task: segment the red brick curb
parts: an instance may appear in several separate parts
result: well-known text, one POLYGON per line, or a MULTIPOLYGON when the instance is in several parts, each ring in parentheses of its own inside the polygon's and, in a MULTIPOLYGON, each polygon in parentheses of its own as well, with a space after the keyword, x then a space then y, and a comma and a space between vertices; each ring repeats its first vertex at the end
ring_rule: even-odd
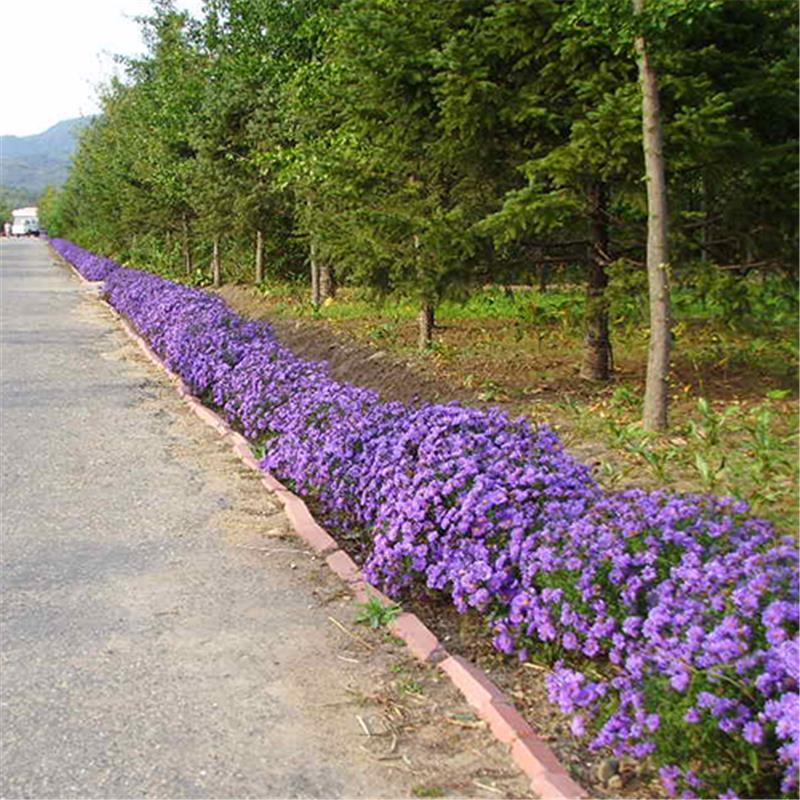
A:
POLYGON ((363 579, 360 570, 357 565, 347 553, 340 549, 332 553, 326 557, 326 562, 333 571, 348 584, 354 584, 363 579))
MULTIPOLYGON (((517 766, 530 778, 532 791, 546 800, 570 800, 589 797, 588 793, 574 781, 552 751, 536 734, 534 730, 502 692, 481 669, 460 656, 448 654, 436 637, 414 614, 402 613, 388 625, 391 633, 403 640, 414 656, 421 661, 436 664, 450 679, 499 741, 510 746, 511 755, 517 766)), ((317 553, 324 557, 329 567, 347 583, 360 603, 375 598, 387 606, 393 602, 366 581, 356 563, 314 519, 305 503, 259 465, 245 438, 233 429, 218 415, 192 395, 182 380, 170 370, 148 344, 117 311, 107 304, 120 321, 124 330, 138 345, 152 362, 166 372, 175 383, 178 393, 197 416, 230 441, 234 451, 250 469, 261 472, 262 483, 281 503, 295 533, 317 553)), ((98 285, 88 281, 69 265, 76 276, 85 284, 98 285)))
POLYGON ((276 493, 282 492, 286 493, 290 492, 287 488, 269 473, 265 472, 262 477, 262 482, 269 491, 276 493))
POLYGON ((205 406, 195 397, 191 395, 187 395, 182 398, 191 409, 200 419, 213 428, 222 436, 226 436, 230 431, 229 427, 220 416, 210 409, 205 406))
POLYGON ((394 601, 385 595, 363 579, 349 586, 359 603, 367 603, 372 600, 377 600, 385 607, 390 607, 394 605, 394 601))
POLYGON ((295 532, 314 550, 321 555, 329 555, 339 550, 338 543, 316 522, 303 501, 280 484, 280 488, 276 493, 280 501, 284 506, 285 512, 295 532))
POLYGON ((469 704, 479 713, 494 700, 506 700, 500 689, 493 684, 482 670, 460 656, 456 655, 450 655, 438 667, 449 676, 452 681, 462 693, 469 704))
POLYGON ((486 720, 496 738, 507 744, 512 744, 519 739, 524 741, 524 737, 536 737, 534 729, 522 716, 518 710, 504 700, 495 698, 487 705, 482 707, 480 713, 486 720))
POLYGON ((404 641, 415 657, 419 660, 425 662, 432 662, 438 658, 443 660, 448 657, 446 652, 442 647, 437 638, 419 619, 416 615, 409 613, 402 613, 389 624, 389 630, 404 641))

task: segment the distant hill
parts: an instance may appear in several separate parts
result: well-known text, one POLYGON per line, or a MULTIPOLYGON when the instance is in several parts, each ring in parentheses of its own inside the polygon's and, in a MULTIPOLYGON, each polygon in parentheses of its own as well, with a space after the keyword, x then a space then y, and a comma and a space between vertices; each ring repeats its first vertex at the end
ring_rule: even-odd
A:
POLYGON ((92 120, 89 116, 61 121, 40 134, 22 137, 9 135, 0 136, 0 194, 24 199, 28 202, 33 202, 47 185, 61 186, 69 171, 79 132, 92 120))

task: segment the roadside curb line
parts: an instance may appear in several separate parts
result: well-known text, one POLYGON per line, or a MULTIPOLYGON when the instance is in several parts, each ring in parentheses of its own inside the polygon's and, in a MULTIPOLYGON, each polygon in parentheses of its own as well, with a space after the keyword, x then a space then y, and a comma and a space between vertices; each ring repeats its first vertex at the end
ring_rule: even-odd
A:
MULTIPOLYGON (((389 631, 403 641, 416 659, 434 666, 447 676, 480 718, 486 722, 495 739, 510 747, 510 754, 517 767, 529 778, 531 790, 545 800, 577 800, 591 796, 574 781, 552 751, 504 694, 480 668, 461 656, 449 654, 432 631, 413 613, 403 612, 388 625, 389 631)), ((327 531, 317 523, 303 500, 288 489, 269 472, 261 468, 244 436, 234 430, 217 414, 193 396, 182 379, 168 367, 143 338, 98 292, 97 297, 114 315, 127 335, 136 343, 150 361, 168 375, 181 398, 198 417, 229 442, 233 450, 246 466, 260 474, 262 483, 269 492, 275 495, 282 506, 295 534, 314 550, 347 585, 360 602, 376 599, 386 606, 394 603, 365 579, 359 567, 327 531)), ((87 287, 98 287, 102 282, 87 281, 68 261, 58 256, 87 287)))

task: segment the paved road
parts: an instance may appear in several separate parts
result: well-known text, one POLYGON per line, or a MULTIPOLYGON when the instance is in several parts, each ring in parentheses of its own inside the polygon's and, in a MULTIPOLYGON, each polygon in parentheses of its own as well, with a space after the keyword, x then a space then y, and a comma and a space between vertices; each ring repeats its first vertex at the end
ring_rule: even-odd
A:
MULTIPOLYGON (((415 724, 413 738, 401 740, 413 769, 367 752, 352 696, 366 697, 397 669, 396 655, 364 650, 328 622, 331 614, 351 625, 354 609, 341 584, 285 534, 287 524, 277 505, 212 432, 187 411, 166 382, 121 333, 111 314, 37 241, 0 242, 0 560, 3 573, 0 678, 0 797, 408 797, 413 785, 444 777, 447 765, 468 780, 500 765, 510 776, 503 789, 518 797, 525 787, 483 731, 450 742, 452 726, 415 724), (493 750, 488 765, 463 754, 493 750)), ((440 699, 433 684, 432 708, 444 708, 453 698, 440 699)))

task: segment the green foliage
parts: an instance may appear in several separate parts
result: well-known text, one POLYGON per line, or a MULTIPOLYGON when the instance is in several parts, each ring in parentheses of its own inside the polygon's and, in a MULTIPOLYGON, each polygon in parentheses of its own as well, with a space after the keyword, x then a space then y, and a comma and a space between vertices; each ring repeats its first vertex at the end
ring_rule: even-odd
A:
POLYGON ((356 618, 356 623, 368 625, 373 629, 377 629, 389 625, 402 612, 402 608, 399 604, 385 605, 379 598, 371 598, 365 603, 360 605, 360 611, 356 618))
POLYGON ((60 192, 56 187, 48 186, 42 193, 37 202, 39 222, 42 227, 47 230, 49 236, 63 236, 66 231, 66 227, 62 211, 60 200, 60 192))
MULTIPOLYGON (((703 397, 698 398, 694 411, 666 437, 644 432, 636 420, 637 408, 619 387, 612 396, 609 405, 610 411, 604 422, 606 439, 612 447, 626 453, 647 470, 654 485, 672 484, 689 485, 705 491, 729 495, 749 501, 758 513, 773 518, 784 530, 793 530, 796 524, 797 437, 792 415, 785 417, 786 395, 784 391, 774 389, 763 403, 745 406, 739 403, 724 405, 713 404, 703 397)), ((586 413, 579 404, 571 412, 577 415, 586 413)))
MULTIPOLYGON (((772 359, 790 370, 796 355, 781 332, 797 322, 797 213, 796 4, 788 0, 649 0, 637 15, 630 0, 303 0, 207 0, 197 21, 167 0, 155 0, 152 11, 140 20, 148 48, 141 57, 121 60, 125 72, 102 89, 102 114, 83 129, 73 169, 62 191, 42 196, 44 215, 53 231, 89 247, 192 283, 206 283, 212 241, 221 238, 225 279, 252 281, 256 233, 262 234, 267 283, 307 276, 309 260, 333 266, 341 283, 362 290, 363 301, 396 304, 403 319, 432 304, 441 320, 475 313, 512 321, 520 342, 534 329, 534 348, 575 328, 603 326, 606 308, 613 338, 641 336, 649 305, 645 268, 646 208, 639 90, 632 40, 644 34, 659 75, 671 213, 671 278, 677 349, 704 327, 707 347, 687 353, 698 367, 772 359), (503 284, 555 284, 552 291, 484 291, 479 286, 503 284), (587 300, 582 284, 603 272, 587 300)), ((707 482, 730 468, 699 460, 707 482)), ((646 449, 638 456, 668 474, 670 466, 646 449)), ((336 306, 313 311, 322 318, 342 313, 336 306)))
POLYGON ((35 196, 28 190, 23 188, 0 185, 0 221, 11 221, 11 212, 17 208, 29 206, 35 204, 35 196))
POLYGON ((441 798, 446 796, 445 790, 440 787, 424 784, 418 784, 412 787, 411 792, 412 796, 419 798, 441 798))

